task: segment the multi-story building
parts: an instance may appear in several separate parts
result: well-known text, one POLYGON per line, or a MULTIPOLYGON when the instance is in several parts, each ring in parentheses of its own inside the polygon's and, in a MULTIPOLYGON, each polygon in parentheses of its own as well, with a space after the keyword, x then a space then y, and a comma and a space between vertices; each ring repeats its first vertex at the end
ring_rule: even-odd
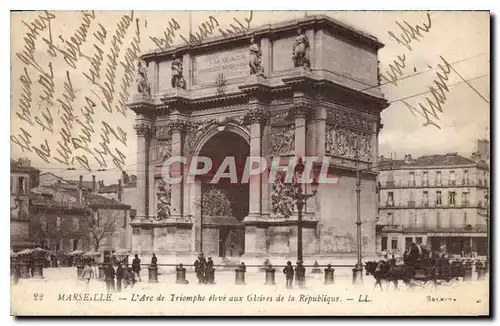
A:
POLYGON ((31 166, 30 161, 26 159, 20 159, 18 160, 11 160, 10 206, 11 224, 10 222, 11 238, 11 249, 16 250, 32 247, 34 244, 30 239, 29 233, 30 189, 38 185, 40 171, 37 169, 31 166))
POLYGON ((85 251, 92 250, 101 252, 104 260, 109 259, 114 250, 122 249, 131 249, 130 240, 131 236, 130 217, 130 206, 97 194, 97 185, 94 175, 91 182, 86 187, 82 176, 75 187, 73 182, 60 178, 52 174, 42 174, 43 185, 32 189, 31 194, 32 199, 31 230, 32 237, 39 243, 52 250, 65 253, 75 250, 81 250, 85 251))
POLYGON ((477 162, 453 153, 443 155, 427 155, 414 159, 409 155, 405 155, 405 160, 380 159, 379 168, 378 187, 379 215, 377 225, 377 250, 382 251, 390 250, 400 253, 412 242, 421 243, 433 251, 442 251, 453 254, 467 255, 471 254, 486 255, 488 250, 487 229, 487 220, 485 212, 488 208, 487 195, 489 183, 489 170, 485 162, 477 162))

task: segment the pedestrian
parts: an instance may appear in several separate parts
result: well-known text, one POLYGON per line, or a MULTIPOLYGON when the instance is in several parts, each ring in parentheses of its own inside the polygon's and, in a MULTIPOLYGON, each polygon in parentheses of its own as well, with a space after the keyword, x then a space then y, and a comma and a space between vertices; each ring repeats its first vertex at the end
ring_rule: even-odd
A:
POLYGON ((287 265, 283 270, 283 272, 286 276, 286 288, 291 289, 293 286, 294 270, 290 261, 289 262, 288 260, 287 265))
POLYGON ((135 258, 133 259, 132 266, 132 270, 134 273, 135 278, 140 282, 141 281, 140 272, 141 269, 140 265, 141 261, 138 256, 138 254, 135 254, 135 258))
POLYGON ((151 263, 152 266, 156 266, 157 264, 157 258, 153 252, 152 256, 151 263))
POLYGON ((297 268, 296 266, 295 271, 296 279, 297 283, 301 288, 305 286, 305 268, 302 261, 297 261, 297 268))
POLYGON ((203 284, 206 283, 206 261, 204 257, 203 253, 200 253, 197 260, 194 262, 195 272, 199 281, 199 284, 203 284))
POLYGON ((93 270, 93 278, 95 279, 99 279, 99 269, 95 260, 96 259, 92 259, 92 263, 91 267, 93 270))
POLYGON ((106 288, 108 293, 114 291, 115 289, 115 285, 114 281, 115 277, 115 271, 111 263, 108 263, 108 264, 105 270, 105 276, 106 288))
POLYGON ((117 263, 116 276, 116 288, 117 292, 121 292, 122 286, 122 280, 124 276, 124 269, 121 264, 120 262, 117 263))
POLYGON ((205 275, 206 283, 211 284, 215 284, 215 270, 213 266, 214 264, 211 257, 209 257, 206 263, 206 271, 205 275))
POLYGON ((89 261, 82 271, 81 278, 84 282, 86 292, 89 292, 89 289, 90 279, 94 278, 94 274, 90 261, 89 261))

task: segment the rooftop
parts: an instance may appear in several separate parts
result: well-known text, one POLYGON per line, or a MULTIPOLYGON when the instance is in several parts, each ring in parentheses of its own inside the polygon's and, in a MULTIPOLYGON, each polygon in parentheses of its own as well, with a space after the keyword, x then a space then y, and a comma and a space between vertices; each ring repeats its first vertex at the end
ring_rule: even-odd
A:
POLYGON ((387 168, 395 169, 409 167, 432 167, 455 166, 460 166, 481 165, 473 160, 462 156, 456 153, 428 155, 421 156, 415 159, 412 158, 411 155, 405 155, 405 159, 399 160, 394 160, 386 158, 380 158, 379 165, 382 169, 387 168))
POLYGON ((30 161, 26 159, 22 159, 16 160, 11 159, 10 163, 11 167, 11 172, 18 172, 25 173, 36 172, 40 172, 40 170, 31 166, 30 161))
POLYGON ((194 45, 185 43, 179 45, 175 45, 165 50, 151 50, 142 56, 143 59, 151 59, 156 56, 160 56, 172 54, 178 52, 191 51, 194 49, 211 48, 224 43, 238 42, 242 39, 248 38, 252 35, 257 37, 269 34, 276 35, 296 30, 299 27, 306 28, 310 26, 324 26, 325 29, 330 30, 337 35, 348 37, 354 41, 377 50, 385 45, 380 43, 377 38, 365 32, 361 31, 328 16, 324 15, 314 15, 305 17, 301 19, 296 19, 252 28, 243 34, 228 37, 224 35, 208 37, 198 44, 194 45))
MULTIPOLYGON (((78 189, 66 189, 62 188, 57 185, 53 186, 40 186, 36 187, 31 190, 31 197, 34 201, 34 204, 42 200, 46 201, 49 200, 51 204, 76 205, 80 205, 78 202, 78 189)), ((130 209, 130 206, 121 203, 115 200, 91 193, 90 191, 82 190, 83 200, 83 205, 93 208, 123 209, 130 209)))

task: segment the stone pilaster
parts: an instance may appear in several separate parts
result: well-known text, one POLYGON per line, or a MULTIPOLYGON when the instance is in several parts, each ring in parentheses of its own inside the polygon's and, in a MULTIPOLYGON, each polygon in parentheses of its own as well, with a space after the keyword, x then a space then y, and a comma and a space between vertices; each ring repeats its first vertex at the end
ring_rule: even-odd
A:
POLYGON ((143 120, 139 120, 134 127, 137 135, 137 190, 137 219, 144 219, 148 217, 148 187, 149 153, 149 142, 153 128, 149 123, 143 120))
MULTIPOLYGON (((250 157, 260 158, 262 155, 262 126, 265 124, 269 117, 269 112, 259 106, 255 106, 250 108, 245 116, 246 121, 250 127, 250 157)), ((261 216, 262 210, 261 211, 262 198, 261 194, 262 190, 262 175, 252 175, 249 179, 249 219, 257 219, 261 216)))
MULTIPOLYGON (((170 166, 169 172, 171 178, 181 178, 180 182, 172 183, 171 186, 171 198, 172 216, 178 218, 183 218, 183 203, 184 181, 183 174, 184 176, 184 164, 179 161, 175 161, 170 166)), ((174 120, 169 123, 170 130, 172 134, 172 158, 183 158, 183 147, 185 132, 188 122, 181 120, 174 120)), ((166 171, 162 172, 166 174, 166 171)))

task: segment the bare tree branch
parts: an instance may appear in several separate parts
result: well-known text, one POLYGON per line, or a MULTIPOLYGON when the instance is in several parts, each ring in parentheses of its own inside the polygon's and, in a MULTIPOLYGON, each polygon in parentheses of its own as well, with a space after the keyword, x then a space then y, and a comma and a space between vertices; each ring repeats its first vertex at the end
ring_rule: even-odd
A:
POLYGON ((99 251, 100 248, 103 244, 103 240, 113 235, 116 231, 116 222, 111 218, 102 217, 96 221, 89 229, 90 241, 91 246, 93 247, 95 251, 99 251))

